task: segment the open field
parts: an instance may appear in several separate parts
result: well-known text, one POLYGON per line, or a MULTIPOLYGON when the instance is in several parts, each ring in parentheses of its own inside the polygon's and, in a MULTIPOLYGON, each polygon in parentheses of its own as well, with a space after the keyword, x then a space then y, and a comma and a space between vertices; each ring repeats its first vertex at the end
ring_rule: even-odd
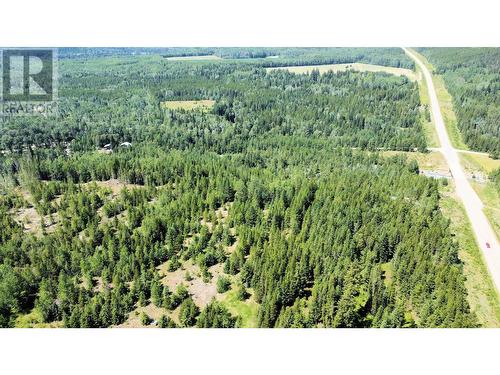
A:
POLYGON ((420 78, 413 71, 409 69, 390 67, 377 65, 358 63, 351 63, 349 64, 332 64, 320 65, 298 66, 276 67, 270 68, 266 68, 267 73, 274 70, 287 70, 290 72, 300 74, 309 73, 313 70, 319 70, 320 73, 325 73, 330 71, 337 72, 341 72, 350 70, 362 72, 382 72, 392 74, 398 76, 405 76, 414 82, 420 78))
POLYGON ((181 56, 169 57, 165 58, 166 60, 173 61, 177 61, 196 60, 221 60, 222 58, 218 56, 214 55, 200 55, 196 56, 181 56))
POLYGON ((500 300, 487 269, 484 260, 476 242, 464 209, 454 191, 454 182, 449 185, 442 188, 442 197, 440 201, 440 207, 444 215, 450 219, 450 228, 455 237, 459 247, 459 256, 464 265, 464 274, 466 277, 466 281, 465 285, 468 292, 468 300, 472 310, 476 315, 481 325, 485 327, 500 327, 500 300))
MULTIPOLYGON (((446 88, 443 78, 437 74, 432 74, 432 78, 439 102, 440 108, 447 132, 453 147, 459 149, 468 150, 468 148, 463 141, 462 137, 457 125, 457 120, 453 108, 452 98, 446 88)), ((417 56, 432 73, 435 70, 425 57, 412 49, 410 49, 413 54, 417 56)), ((434 146, 428 145, 432 147, 434 146)))
POLYGON ((397 155, 404 155, 410 160, 415 160, 418 164, 420 169, 425 170, 430 170, 442 172, 448 172, 449 169, 443 156, 440 152, 431 152, 427 153, 415 152, 393 151, 383 151, 382 154, 384 156, 389 157, 397 155))
POLYGON ((240 317, 240 327, 245 328, 257 328, 258 326, 257 315, 258 317, 258 305, 254 298, 252 289, 247 288, 247 292, 251 295, 248 299, 244 301, 240 301, 237 297, 237 290, 233 287, 234 288, 224 294, 218 298, 228 309, 232 315, 240 317))
POLYGON ((461 162, 465 169, 474 171, 478 170, 485 173, 489 173, 496 169, 500 168, 500 160, 496 159, 492 159, 489 155, 478 153, 460 153, 461 162))
POLYGON ((187 100, 185 101, 168 101, 162 102, 162 107, 172 110, 194 110, 199 109, 204 110, 211 109, 216 102, 213 100, 187 100))

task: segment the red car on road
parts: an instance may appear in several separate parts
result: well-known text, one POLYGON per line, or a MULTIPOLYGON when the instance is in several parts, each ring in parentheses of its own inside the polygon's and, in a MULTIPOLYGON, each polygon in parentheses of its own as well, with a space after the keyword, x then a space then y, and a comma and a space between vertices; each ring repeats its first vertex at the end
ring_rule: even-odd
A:
POLYGON ((486 246, 489 250, 490 246, 490 245, 487 241, 486 243, 486 246))

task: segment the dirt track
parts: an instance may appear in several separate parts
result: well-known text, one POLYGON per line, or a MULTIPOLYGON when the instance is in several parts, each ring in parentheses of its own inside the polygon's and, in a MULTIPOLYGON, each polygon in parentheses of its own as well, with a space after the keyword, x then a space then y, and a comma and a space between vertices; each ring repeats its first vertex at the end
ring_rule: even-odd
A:
POLYGON ((405 48, 403 48, 407 55, 413 59, 421 69, 424 75, 427 85, 429 93, 431 112, 436 128, 441 146, 440 150, 444 157, 449 167, 456 185, 456 190, 457 194, 462 201, 472 226, 473 231, 497 290, 500 291, 500 244, 490 224, 483 211, 483 204, 467 179, 459 160, 458 151, 452 147, 441 113, 437 96, 430 72, 420 59, 410 51, 405 48), (486 243, 490 243, 490 248, 487 247, 486 243))

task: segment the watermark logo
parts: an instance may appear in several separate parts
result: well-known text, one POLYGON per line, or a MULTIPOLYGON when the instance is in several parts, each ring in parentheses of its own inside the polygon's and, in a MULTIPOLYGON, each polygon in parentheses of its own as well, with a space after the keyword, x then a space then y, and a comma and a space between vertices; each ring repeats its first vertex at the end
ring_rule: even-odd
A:
POLYGON ((57 51, 53 49, 43 48, 39 49, 0 49, 1 72, 0 117, 6 118, 14 116, 51 116, 57 114, 57 51))

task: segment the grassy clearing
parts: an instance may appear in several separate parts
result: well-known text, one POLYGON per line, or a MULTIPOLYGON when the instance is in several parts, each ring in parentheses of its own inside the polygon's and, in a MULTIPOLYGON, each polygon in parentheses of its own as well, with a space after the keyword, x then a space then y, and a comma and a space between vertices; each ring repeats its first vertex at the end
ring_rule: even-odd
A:
POLYGON ((464 209, 458 198, 454 192, 454 184, 451 184, 446 187, 442 186, 442 198, 440 201, 440 206, 443 214, 451 220, 450 228, 456 239, 459 247, 459 256, 463 263, 463 270, 466 277, 465 285, 468 292, 468 300, 472 310, 477 316, 479 323, 485 327, 500 327, 500 300, 487 269, 481 253, 477 245, 467 217, 464 209))
POLYGON ((500 196, 498 192, 495 187, 492 183, 481 184, 474 181, 472 181, 471 184, 474 189, 483 203, 484 207, 483 211, 484 211, 498 238, 500 239, 500 196))
MULTIPOLYGON (((420 118, 422 118, 422 129, 426 138, 427 146, 434 148, 440 147, 440 144, 438 136, 435 125, 432 121, 428 121, 424 115, 420 118)), ((419 94, 421 103, 426 109, 430 114, 430 102, 429 98, 428 89, 425 80, 421 79, 418 80, 419 94)), ((422 78, 423 74, 420 68, 417 65, 417 76, 422 78)))
POLYGON ((320 73, 325 73, 330 71, 337 72, 341 72, 349 70, 364 72, 383 72, 399 76, 405 76, 414 82, 419 78, 413 71, 409 69, 390 67, 377 65, 358 63, 351 63, 349 64, 329 64, 321 65, 299 66, 278 67, 266 68, 266 71, 270 71, 279 69, 283 70, 284 69, 290 72, 300 74, 309 73, 313 70, 319 70, 320 73))
POLYGON ((468 150, 469 148, 465 144, 457 125, 457 120, 453 108, 452 98, 447 90, 442 76, 440 76, 434 73, 435 69, 428 61, 425 57, 414 50, 412 51, 424 64, 432 73, 433 71, 432 77, 437 96, 438 98, 441 111, 450 140, 453 146, 458 149, 468 150))
POLYGON ((418 164, 420 169, 427 170, 443 171, 444 172, 448 171, 449 169, 445 160, 443 156, 440 152, 433 152, 425 153, 415 152, 393 151, 383 151, 381 154, 384 156, 389 157, 397 155, 404 155, 410 160, 415 160, 418 164))
POLYGON ((493 159, 487 155, 483 154, 460 153, 461 162, 465 169, 473 171, 477 171, 478 170, 487 173, 489 173, 496 169, 500 168, 500 160, 493 159))
POLYGON ((162 102, 162 107, 167 109, 174 110, 188 110, 186 111, 195 110, 208 110, 212 108, 215 103, 215 100, 187 100, 185 101, 168 101, 162 102))
POLYGON ((40 311, 35 308, 30 312, 26 314, 20 315, 16 318, 15 323, 15 328, 58 328, 63 327, 63 322, 59 321, 48 323, 44 323, 40 311))
POLYGON ((392 264, 389 262, 388 262, 381 265, 381 269, 384 274, 384 281, 385 285, 389 287, 392 284, 393 280, 393 271, 392 264))
POLYGON ((258 313, 258 304, 255 300, 251 289, 247 289, 248 292, 252 294, 246 301, 242 301, 238 300, 237 295, 237 289, 233 287, 233 289, 224 294, 223 298, 221 300, 223 303, 233 315, 241 317, 241 327, 248 328, 254 328, 258 327, 257 315, 258 313))
POLYGON ((183 56, 167 57, 166 60, 173 61, 187 61, 196 60, 200 61, 211 60, 221 60, 222 58, 218 56, 214 55, 200 55, 198 56, 183 56))

